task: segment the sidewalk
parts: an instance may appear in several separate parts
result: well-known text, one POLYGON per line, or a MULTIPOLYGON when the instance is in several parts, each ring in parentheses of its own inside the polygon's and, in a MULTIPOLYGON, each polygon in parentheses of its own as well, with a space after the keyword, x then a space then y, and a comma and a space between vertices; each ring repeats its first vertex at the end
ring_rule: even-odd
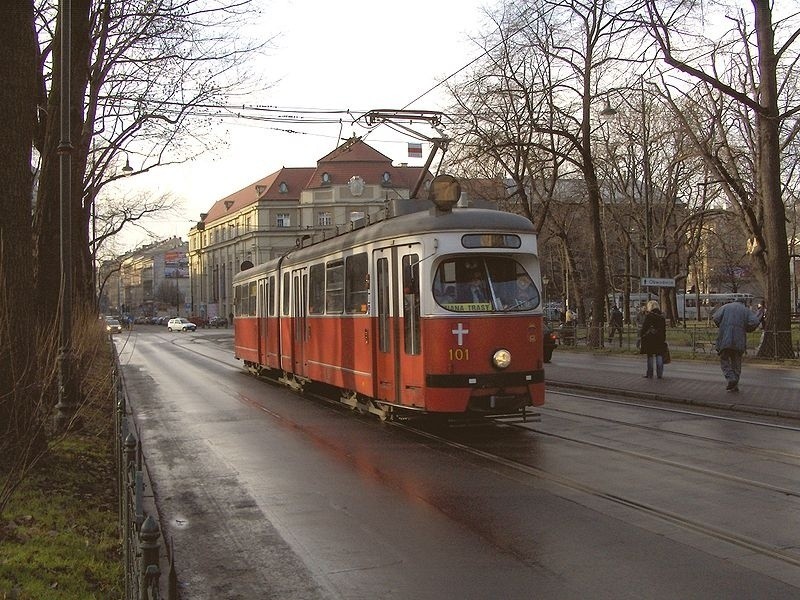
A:
POLYGON ((718 362, 674 359, 671 364, 665 365, 664 378, 660 380, 642 378, 645 371, 645 357, 641 355, 597 353, 567 350, 561 345, 553 355, 552 362, 545 365, 545 379, 547 387, 552 390, 570 388, 601 393, 605 392, 632 397, 741 411, 747 413, 800 419, 800 368, 750 362, 745 356, 739 392, 728 392, 718 362))

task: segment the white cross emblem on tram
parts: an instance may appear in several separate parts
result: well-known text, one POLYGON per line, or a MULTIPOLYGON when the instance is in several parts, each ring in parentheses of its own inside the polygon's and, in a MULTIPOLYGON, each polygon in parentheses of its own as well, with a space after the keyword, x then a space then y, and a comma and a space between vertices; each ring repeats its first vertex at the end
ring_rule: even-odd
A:
POLYGON ((452 333, 458 337, 458 346, 463 346, 463 336, 469 333, 469 329, 464 329, 462 324, 463 323, 459 322, 456 329, 451 330, 452 333))

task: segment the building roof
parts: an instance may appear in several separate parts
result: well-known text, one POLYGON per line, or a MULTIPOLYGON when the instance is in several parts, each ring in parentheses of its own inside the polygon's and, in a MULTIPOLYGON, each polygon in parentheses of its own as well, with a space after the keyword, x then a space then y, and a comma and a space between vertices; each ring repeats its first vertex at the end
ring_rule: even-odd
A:
POLYGON ((360 176, 366 185, 381 185, 389 189, 396 188, 413 190, 424 167, 410 167, 404 163, 398 166, 393 165, 390 159, 367 144, 358 136, 347 140, 329 154, 318 160, 316 167, 284 167, 277 171, 216 202, 201 220, 207 224, 223 218, 259 201, 299 201, 303 190, 324 188, 333 185, 346 185, 353 176, 360 176), (328 173, 328 178, 323 180, 323 173, 328 173))
POLYGON ((307 185, 307 189, 314 189, 326 187, 330 185, 346 185, 352 176, 360 176, 366 185, 384 185, 389 188, 413 189, 423 169, 422 167, 410 167, 405 164, 395 167, 390 159, 367 144, 359 137, 352 137, 317 162, 317 167, 307 185), (323 179, 324 172, 330 177, 326 183, 323 179), (383 179, 388 172, 388 181, 383 179))
POLYGON ((299 201, 300 195, 314 168, 290 168, 284 167, 279 170, 214 203, 212 207, 202 221, 207 223, 223 218, 229 214, 233 214, 245 207, 255 203, 262 199, 279 201, 286 200, 299 201), (286 184, 286 193, 281 192, 281 182, 286 184))

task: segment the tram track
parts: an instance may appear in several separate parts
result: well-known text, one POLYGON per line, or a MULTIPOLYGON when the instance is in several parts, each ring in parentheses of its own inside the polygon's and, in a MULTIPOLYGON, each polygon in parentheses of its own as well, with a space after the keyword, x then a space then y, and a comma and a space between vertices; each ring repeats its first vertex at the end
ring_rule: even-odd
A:
MULTIPOLYGON (((463 452, 515 471, 520 472, 544 481, 625 507, 657 519, 700 534, 718 541, 725 542, 776 560, 795 567, 800 567, 800 557, 768 544, 700 521, 602 488, 570 477, 529 465, 520 461, 489 452, 402 423, 390 422, 389 426, 463 452)), ((800 497, 800 492, 792 490, 784 490, 776 486, 759 486, 768 490, 800 497)), ((531 431, 529 427, 513 424, 509 426, 522 428, 531 431)), ((736 483, 748 483, 747 479, 736 483)))
MULTIPOLYGON (((753 480, 651 455, 552 432, 530 425, 498 420, 504 426, 518 428, 551 438, 591 447, 704 475, 754 488, 800 498, 800 491, 753 480)), ((676 432, 639 424, 632 424, 624 421, 547 407, 539 407, 539 412, 543 414, 562 412, 630 427, 648 430, 662 434, 668 434, 702 440, 744 449, 750 452, 775 457, 790 458, 800 461, 800 455, 779 452, 747 446, 738 445, 722 440, 680 432, 676 432)), ((632 406, 642 408, 721 419, 776 428, 800 431, 800 428, 776 425, 731 417, 710 416, 699 412, 634 403, 567 392, 558 392, 559 394, 598 401, 632 406)), ((321 394, 306 391, 297 395, 316 399, 340 410, 352 410, 337 400, 321 394)), ((170 340, 172 344, 179 346, 183 349, 223 364, 229 364, 185 344, 175 344, 176 340, 170 340)), ((277 380, 266 375, 262 375, 257 378, 283 390, 289 390, 277 380)), ((409 427, 399 422, 393 420, 390 424, 397 427, 409 427)), ((417 430, 410 426, 408 430, 417 430)))
MULTIPOLYGON (((794 466, 800 466, 800 454, 758 447, 707 436, 683 432, 625 421, 574 410, 546 406, 539 409, 540 414, 557 416, 562 415, 578 417, 666 435, 707 442, 764 457, 783 461, 794 466)), ((721 419, 726 421, 775 429, 794 431, 800 433, 800 428, 731 417, 722 417, 686 410, 622 402, 590 396, 558 392, 563 395, 600 402, 606 402, 670 413, 713 419, 721 419)), ((537 430, 538 434, 549 435, 545 430, 537 430)))
POLYGON ((549 432, 533 427, 525 427, 515 424, 508 424, 508 426, 523 428, 534 433, 556 439, 582 445, 652 462, 734 483, 745 485, 749 487, 783 494, 787 496, 800 498, 800 491, 753 480, 701 467, 697 467, 686 463, 667 459, 640 452, 625 449, 555 433, 549 432))
MULTIPOLYGON (((793 567, 800 567, 800 557, 782 548, 674 511, 668 510, 649 502, 643 502, 631 496, 562 474, 550 471, 421 429, 411 424, 398 421, 385 421, 382 425, 470 455, 507 469, 625 508, 708 538, 746 550, 793 567)), ((662 458, 551 432, 526 424, 498 421, 496 426, 520 429, 556 440, 600 449, 677 468, 793 498, 800 498, 800 491, 751 480, 662 458)), ((349 408, 338 401, 326 396, 307 391, 296 395, 321 401, 334 410, 341 411, 349 408)), ((599 420, 677 435, 684 435, 730 445, 723 441, 629 423, 603 417, 599 420)), ((720 418, 765 426, 772 426, 762 422, 726 417, 716 417, 700 413, 655 407, 655 409, 687 413, 709 418, 720 418)), ((231 366, 230 363, 172 340, 172 343, 207 359, 231 366)), ((258 378, 284 390, 290 391, 284 386, 277 385, 274 380, 263 376, 258 378)), ((555 414, 567 411, 542 407, 542 412, 555 414)), ((248 402, 258 409, 273 413, 258 403, 248 402)), ((597 418, 592 415, 577 413, 575 415, 587 418, 597 418)), ((798 428, 775 425, 779 428, 795 430, 798 428)), ((612 402, 616 401, 591 397, 591 399, 612 402)), ((798 455, 786 454, 788 458, 797 459, 798 455)), ((589 398, 585 395, 570 394, 578 397, 589 398)), ((653 409, 653 405, 637 405, 653 409)), ((284 418, 275 413, 275 418, 284 418)))

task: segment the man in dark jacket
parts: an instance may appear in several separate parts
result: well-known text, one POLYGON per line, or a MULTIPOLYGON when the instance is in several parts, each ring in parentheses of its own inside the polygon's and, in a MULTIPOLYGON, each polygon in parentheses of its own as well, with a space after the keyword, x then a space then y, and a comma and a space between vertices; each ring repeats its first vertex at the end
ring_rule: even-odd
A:
POLYGON ((712 319, 719 329, 716 344, 720 359, 721 368, 727 381, 727 390, 731 392, 737 392, 742 366, 742 357, 746 349, 746 333, 753 331, 759 326, 759 317, 739 301, 732 301, 718 308, 712 315, 712 319))
POLYGON ((623 324, 623 313, 615 304, 611 310, 609 322, 610 322, 609 337, 609 343, 613 342, 614 335, 618 332, 619 338, 619 344, 622 348, 623 324))
POLYGON ((646 305, 646 313, 639 333, 640 343, 640 354, 647 354, 646 378, 652 378, 654 370, 658 379, 663 378, 664 362, 664 355, 666 348, 666 327, 665 318, 660 309, 659 303, 655 300, 649 300, 646 305))

